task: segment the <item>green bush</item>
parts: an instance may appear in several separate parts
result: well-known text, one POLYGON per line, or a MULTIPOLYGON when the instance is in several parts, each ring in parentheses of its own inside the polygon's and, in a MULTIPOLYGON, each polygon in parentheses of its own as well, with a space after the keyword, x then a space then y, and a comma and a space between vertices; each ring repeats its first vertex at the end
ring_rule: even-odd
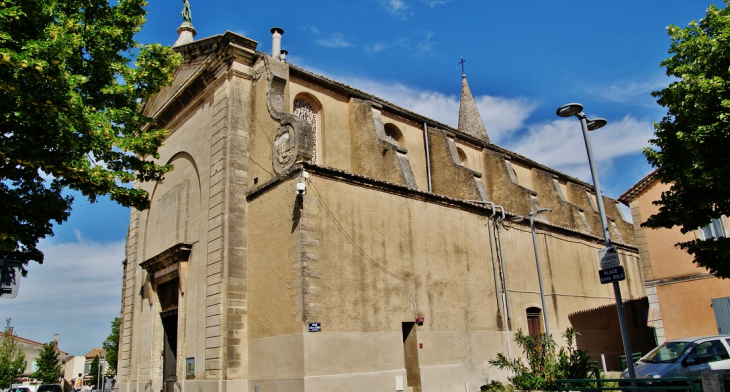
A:
POLYGON ((496 380, 492 380, 488 384, 480 386, 480 392, 514 392, 515 388, 511 385, 505 385, 501 382, 496 380))
POLYGON ((590 358, 586 351, 575 348, 575 337, 580 334, 572 328, 568 328, 562 336, 566 338, 568 344, 556 352, 556 343, 544 333, 536 336, 525 335, 520 329, 515 336, 515 342, 521 347, 526 358, 526 365, 520 357, 510 361, 502 353, 498 354, 496 359, 488 362, 494 366, 512 371, 513 375, 508 378, 514 388, 521 390, 537 390, 550 391, 557 390, 556 379, 582 379, 593 378, 595 370, 589 362, 590 358))

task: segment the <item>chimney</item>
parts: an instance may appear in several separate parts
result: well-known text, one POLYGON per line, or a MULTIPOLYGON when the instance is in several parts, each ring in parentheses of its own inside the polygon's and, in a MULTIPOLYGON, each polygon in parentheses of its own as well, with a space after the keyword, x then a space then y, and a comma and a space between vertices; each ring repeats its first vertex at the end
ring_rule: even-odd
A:
POLYGON ((59 334, 54 334, 54 338, 53 340, 55 349, 58 349, 58 346, 59 334))
POLYGON ((14 327, 8 327, 8 335, 10 336, 14 336, 13 333, 13 331, 14 327))
POLYGON ((280 60, 281 52, 281 36, 284 32, 284 30, 278 27, 271 28, 272 38, 272 57, 277 60, 280 60))
POLYGON ((288 53, 288 51, 286 50, 281 50, 280 53, 280 59, 282 62, 286 62, 286 57, 288 53))

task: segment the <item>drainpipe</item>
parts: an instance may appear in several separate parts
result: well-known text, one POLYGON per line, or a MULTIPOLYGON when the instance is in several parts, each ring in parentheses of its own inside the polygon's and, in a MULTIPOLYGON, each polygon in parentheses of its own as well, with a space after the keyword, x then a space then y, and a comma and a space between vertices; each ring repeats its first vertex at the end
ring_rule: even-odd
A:
POLYGON ((491 210, 492 214, 487 220, 489 240, 490 240, 491 256, 493 268, 494 281, 495 285, 495 292, 497 301, 498 309, 498 313, 501 313, 502 306, 501 299, 501 294, 499 288, 498 265, 495 261, 495 249, 494 242, 491 225, 491 219, 495 217, 495 204, 492 202, 485 202, 485 204, 490 205, 491 210))
MULTIPOLYGON (((498 314, 500 311, 504 315, 505 329, 505 338, 507 343, 508 353, 508 358, 512 361, 512 355, 510 343, 510 336, 509 332, 510 324, 509 309, 506 284, 506 276, 501 280, 504 285, 504 293, 505 297, 504 301, 501 301, 499 287, 498 268, 498 264, 494 262, 495 251, 494 246, 494 241, 490 224, 492 219, 495 219, 495 224, 499 239, 500 256, 502 251, 501 236, 499 236, 499 223, 505 219, 504 208, 501 206, 496 206, 493 202, 476 200, 466 200, 469 202, 490 205, 492 212, 492 216, 488 218, 488 231, 490 239, 490 245, 491 251, 496 294, 498 309, 498 314), (501 211, 501 218, 496 218, 496 210, 498 207, 501 211), (503 308, 506 303, 506 310, 503 308)), ((502 269, 504 269, 504 265, 502 263, 502 269)))
POLYGON ((505 266, 504 262, 503 249, 501 238, 501 223, 505 218, 504 208, 501 206, 494 206, 501 210, 501 217, 496 219, 497 236, 498 240, 499 248, 499 255, 502 272, 503 291, 505 296, 505 303, 507 316, 508 330, 511 323, 511 313, 508 296, 508 292, 506 274, 505 266))
POLYGON ((430 151, 428 139, 427 128, 427 124, 428 123, 424 122, 424 139, 425 143, 426 161, 427 170, 428 188, 428 192, 432 192, 432 183, 431 172, 430 155, 430 151))
POLYGON ((281 36, 284 32, 284 30, 278 27, 271 28, 272 38, 272 57, 277 60, 280 60, 281 52, 281 36))
POLYGON ((501 223, 505 218, 504 208, 501 206, 494 206, 501 210, 501 217, 495 219, 495 224, 497 231, 497 236, 499 247, 499 255, 502 274, 502 279, 504 298, 503 303, 505 307, 506 319, 506 326, 505 333, 507 338, 508 356, 511 361, 512 355, 510 340, 511 314, 509 302, 506 274, 503 253, 503 247, 501 239, 501 223))

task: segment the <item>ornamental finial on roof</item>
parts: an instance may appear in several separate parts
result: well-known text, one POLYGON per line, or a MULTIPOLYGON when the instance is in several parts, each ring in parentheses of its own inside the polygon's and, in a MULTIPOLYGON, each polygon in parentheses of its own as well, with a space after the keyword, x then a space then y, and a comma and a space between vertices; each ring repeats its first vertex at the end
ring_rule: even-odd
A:
POLYGON ((183 9, 180 13, 183 19, 183 23, 178 27, 177 31, 179 35, 178 40, 172 45, 175 47, 193 42, 194 41, 194 37, 197 33, 193 26, 192 22, 192 18, 190 6, 188 0, 183 0, 184 5, 183 9))
POLYGON ((182 12, 181 10, 181 15, 183 19, 184 23, 188 23, 192 28, 192 18, 190 6, 188 0, 183 0, 184 6, 182 12))

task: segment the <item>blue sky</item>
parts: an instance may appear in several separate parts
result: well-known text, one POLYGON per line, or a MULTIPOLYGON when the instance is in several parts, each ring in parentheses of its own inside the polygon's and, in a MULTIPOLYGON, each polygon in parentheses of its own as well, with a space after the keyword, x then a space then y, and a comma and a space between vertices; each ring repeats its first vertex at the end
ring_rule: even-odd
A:
MULTIPOLYGON (((273 1, 190 0, 198 40, 230 30, 258 41, 260 51, 271 52, 270 27, 283 27, 282 48, 289 50, 289 62, 328 76, 445 123, 457 126, 461 76, 460 57, 464 56, 467 79, 493 142, 590 183, 590 173, 577 119, 558 119, 555 109, 568 102, 582 102, 589 117, 606 117, 608 126, 591 134, 604 194, 615 198, 652 170, 640 154, 653 132, 652 124, 666 113, 649 94, 670 83, 659 63, 666 58, 670 42, 665 30, 668 24, 684 25, 703 17, 710 2, 666 0, 660 2, 616 0, 607 1, 382 0, 273 1)), ((59 332, 61 349, 75 355, 82 355, 100 345, 109 332, 109 323, 120 311, 122 266, 129 211, 106 200, 92 205, 78 196, 70 220, 56 229, 56 236, 42 242, 47 262, 30 266, 28 278, 22 280, 18 298, 0 302, 0 316, 10 318, 20 336, 47 343, 59 332)), ((176 40, 182 6, 181 0, 150 0, 148 22, 137 38, 142 43, 158 42, 170 45, 176 40)))

